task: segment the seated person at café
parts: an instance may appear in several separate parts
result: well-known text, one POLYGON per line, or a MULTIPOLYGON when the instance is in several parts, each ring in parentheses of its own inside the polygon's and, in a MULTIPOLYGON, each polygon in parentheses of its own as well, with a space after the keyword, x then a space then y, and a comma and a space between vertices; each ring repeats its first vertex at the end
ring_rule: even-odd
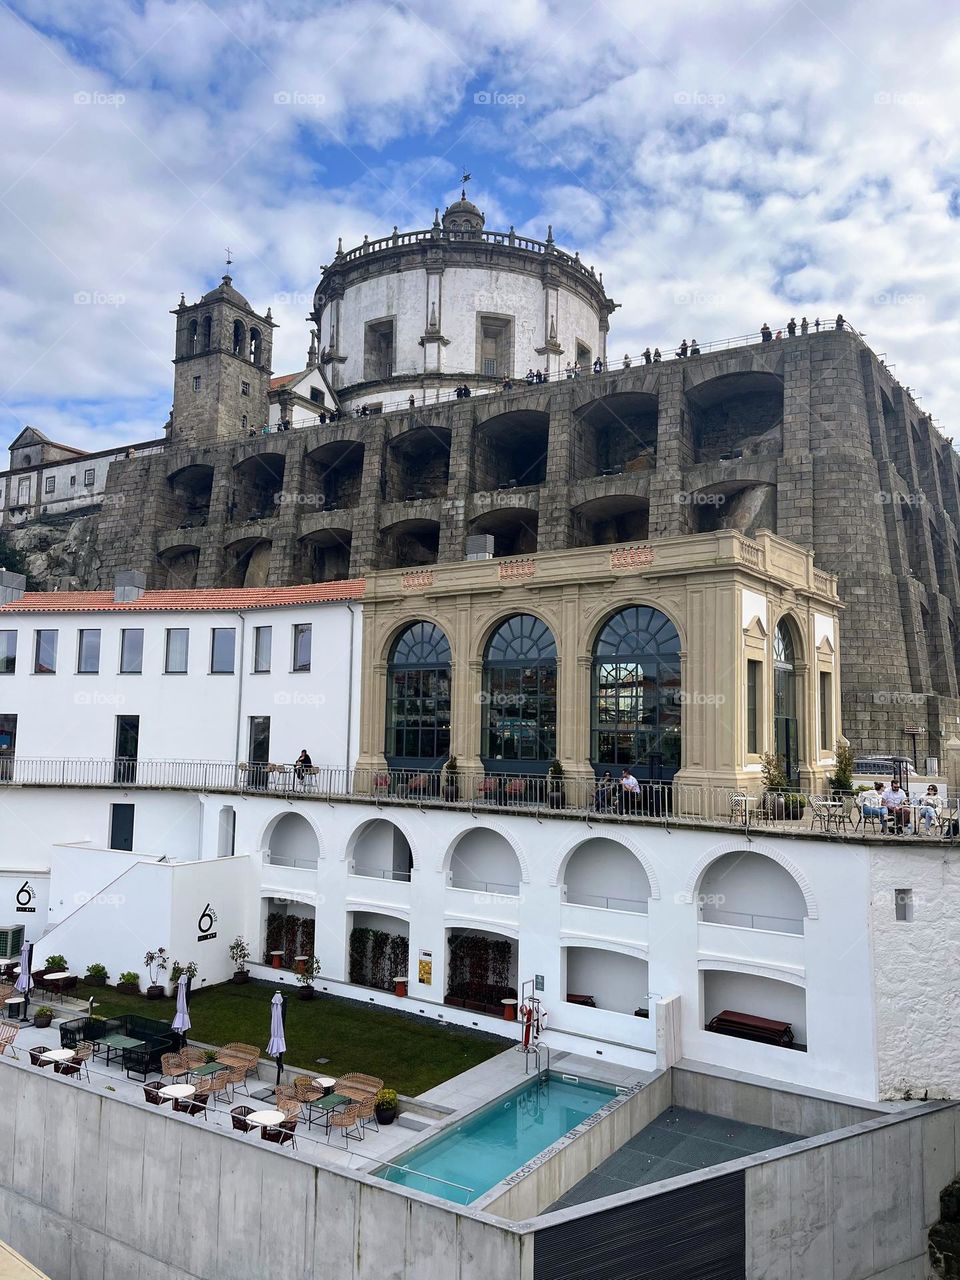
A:
POLYGON ((874 790, 862 793, 860 800, 860 810, 863 818, 879 818, 883 835, 887 833, 887 820, 888 812, 884 804, 883 798, 884 786, 879 780, 874 783, 874 790))
POLYGON ((920 801, 919 808, 919 818, 923 821, 925 833, 929 834, 933 820, 939 821, 943 806, 943 801, 939 794, 937 784, 931 784, 927 787, 927 791, 920 801))
POLYGON ((620 784, 621 788, 621 812, 634 812, 640 789, 639 782, 629 769, 623 768, 620 784))
POLYGON ((893 779, 883 794, 882 800, 889 814, 894 818, 896 834, 903 834, 904 829, 910 830, 911 809, 909 799, 897 780, 893 779))

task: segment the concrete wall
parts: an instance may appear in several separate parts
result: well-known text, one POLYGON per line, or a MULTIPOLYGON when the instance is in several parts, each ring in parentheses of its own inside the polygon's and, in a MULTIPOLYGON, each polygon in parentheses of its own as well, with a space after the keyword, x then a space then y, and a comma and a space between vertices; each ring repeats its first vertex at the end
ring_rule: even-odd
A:
POLYGON ((532 1243, 509 1228, 393 1190, 380 1180, 318 1168, 292 1154, 268 1151, 260 1144, 183 1121, 149 1106, 119 1101, 29 1070, 1 1064, 3 1106, 0 1113, 0 1236, 57 1280, 262 1280, 266 1277, 314 1277, 318 1280, 508 1280, 531 1280, 532 1243))
POLYGON ((960 854, 954 848, 904 844, 895 847, 891 845, 875 852, 871 860, 871 922, 874 956, 880 1096, 957 1097, 960 1074, 960 1039, 957 1035, 958 1001, 955 979, 941 982, 939 976, 960 973, 960 854), (909 920, 896 919, 895 894, 909 889, 909 920))

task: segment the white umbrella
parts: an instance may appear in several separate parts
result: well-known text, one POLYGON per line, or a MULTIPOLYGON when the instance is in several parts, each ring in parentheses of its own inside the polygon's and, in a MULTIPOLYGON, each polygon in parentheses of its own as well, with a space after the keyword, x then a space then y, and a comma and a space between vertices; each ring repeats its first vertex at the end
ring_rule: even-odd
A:
POLYGON ((177 993, 176 1012, 170 1028, 178 1032, 185 1040, 185 1033, 191 1028, 191 1022, 188 1010, 187 999, 187 975, 182 973, 177 982, 177 993))
POLYGON ((31 983, 30 964, 30 954, 31 948, 29 942, 23 941, 20 956, 20 973, 14 985, 16 990, 23 995, 23 1020, 26 1021, 29 1003, 29 992, 31 983))
POLYGON ((277 1084, 279 1085, 282 1072, 282 1059, 286 1049, 283 1020, 283 998, 278 990, 272 999, 271 1022, 271 1031, 270 1038, 267 1048, 267 1055, 277 1058, 277 1084))

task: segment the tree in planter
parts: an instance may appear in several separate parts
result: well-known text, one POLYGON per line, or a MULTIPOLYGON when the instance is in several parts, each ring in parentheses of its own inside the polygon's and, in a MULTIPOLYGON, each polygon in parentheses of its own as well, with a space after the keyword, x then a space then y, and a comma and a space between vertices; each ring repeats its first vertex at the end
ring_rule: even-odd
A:
POLYGON ((246 966, 251 954, 250 948, 242 936, 238 936, 230 945, 228 949, 229 956, 235 967, 234 982, 246 982, 250 976, 246 966))
POLYGON ((302 917, 300 922, 299 939, 299 950, 296 954, 310 956, 314 954, 315 934, 315 919, 308 917, 302 917))
POLYGON ((154 951, 148 951, 144 957, 144 963, 148 971, 149 983, 147 994, 148 998, 158 998, 164 994, 164 987, 159 985, 160 974, 166 972, 168 967, 168 957, 165 949, 161 947, 154 951))
POLYGON ((191 961, 182 966, 178 961, 174 960, 170 971, 170 978, 172 983, 176 984, 181 976, 185 974, 191 981, 197 976, 198 970, 197 962, 191 961))
POLYGON ((117 986, 118 991, 125 994, 139 994, 140 975, 132 971, 125 971, 120 974, 117 986))
POLYGON ((491 981, 494 987, 505 991, 509 988, 510 968, 512 953, 512 942, 508 939, 493 939, 490 943, 491 971, 491 981))
POLYGON ((457 760, 455 756, 450 756, 445 765, 442 793, 443 799, 449 802, 459 799, 459 773, 457 760))
POLYGON ((312 983, 321 973, 321 963, 315 955, 309 955, 305 961, 303 971, 297 973, 296 979, 300 986, 299 997, 304 1000, 313 998, 316 993, 312 983))
POLYGON ((300 954, 297 950, 300 932, 301 916, 287 914, 284 921, 283 946, 284 955, 283 959, 285 968, 293 970, 295 955, 300 954))
POLYGON ((349 982, 359 985, 366 985, 368 970, 368 954, 370 947, 373 930, 363 926, 357 926, 352 929, 350 937, 349 952, 349 982))
POLYGON ((781 757, 772 752, 767 752, 761 758, 761 774, 765 788, 764 807, 771 816, 781 819, 784 815, 786 808, 784 796, 788 786, 788 782, 781 757))
POLYGON ((100 986, 105 986, 109 976, 108 972, 105 966, 99 963, 93 963, 88 966, 84 980, 87 985, 100 986))
POLYGON ((547 786, 548 804, 550 808, 563 808, 565 803, 564 772, 563 768, 559 761, 555 759, 551 764, 548 771, 548 782, 547 786))
POLYGON ((398 1096, 395 1090, 387 1088, 381 1088, 377 1093, 375 1099, 375 1112, 378 1124, 387 1125, 392 1124, 396 1118, 398 1107, 398 1096))
POLYGON ((396 977, 408 974, 409 954, 409 947, 408 938, 400 934, 391 935, 389 951, 389 963, 391 983, 396 977))
POLYGON ((838 739, 835 745, 835 769, 833 775, 827 780, 832 792, 843 794, 853 792, 853 777, 855 754, 850 744, 843 739, 838 739))
POLYGON ((56 954, 51 956, 47 957, 45 968, 47 972, 52 972, 67 971, 68 967, 64 955, 56 954))

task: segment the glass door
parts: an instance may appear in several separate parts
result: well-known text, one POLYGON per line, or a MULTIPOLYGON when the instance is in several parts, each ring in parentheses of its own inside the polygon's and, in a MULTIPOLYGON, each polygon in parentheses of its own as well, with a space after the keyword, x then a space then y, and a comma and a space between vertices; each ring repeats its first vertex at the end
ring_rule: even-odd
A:
POLYGON ((17 725, 17 714, 0 714, 0 781, 9 781, 13 780, 17 725))
POLYGON ((114 783, 131 784, 136 782, 139 738, 139 716, 117 716, 116 721, 116 733, 114 783))

